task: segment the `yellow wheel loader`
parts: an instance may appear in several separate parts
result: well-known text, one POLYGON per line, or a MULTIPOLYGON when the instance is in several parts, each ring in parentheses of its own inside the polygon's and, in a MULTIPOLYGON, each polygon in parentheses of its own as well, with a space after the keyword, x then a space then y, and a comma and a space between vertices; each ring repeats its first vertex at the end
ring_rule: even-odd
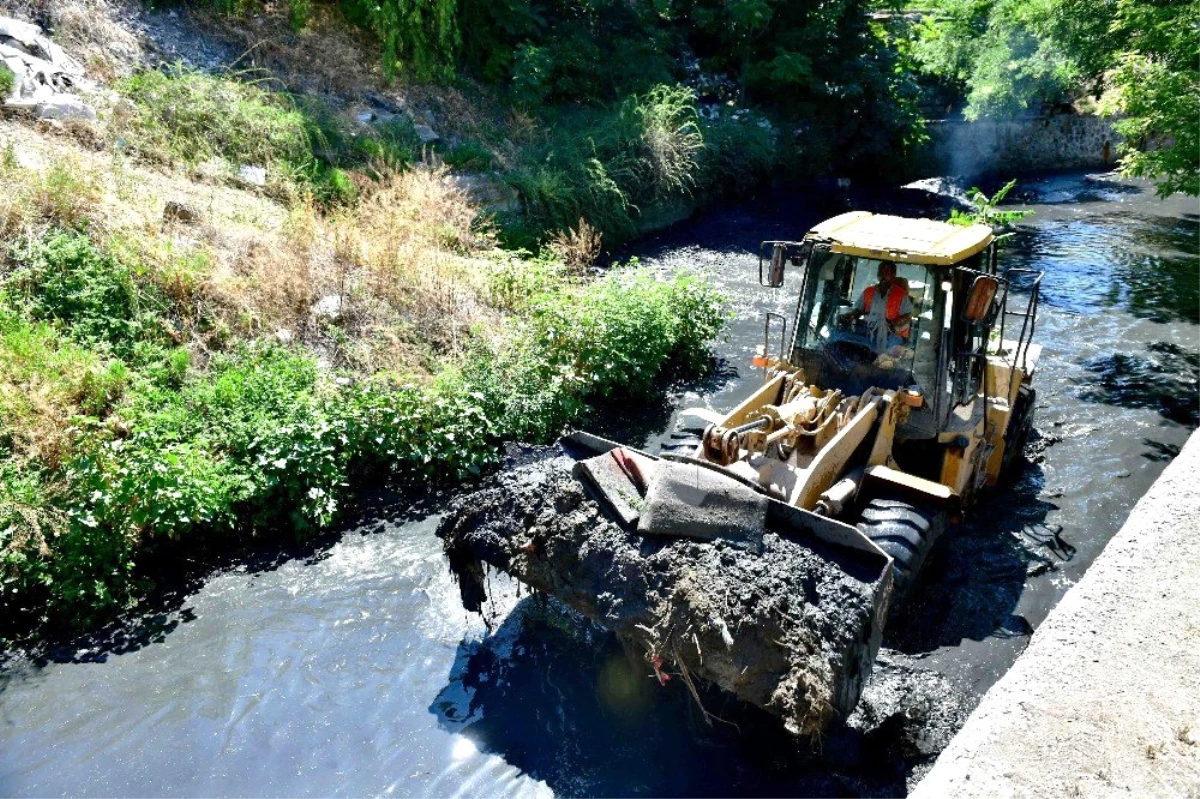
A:
POLYGON ((793 280, 799 296, 789 338, 787 319, 769 313, 756 363, 768 378, 760 390, 709 426, 692 456, 759 486, 769 495, 794 507, 853 523, 894 560, 896 596, 906 594, 934 540, 982 486, 995 484, 1019 455, 1032 424, 1035 396, 1031 383, 1042 348, 1033 342, 1042 274, 1020 269, 998 270, 996 239, 988 225, 956 226, 937 221, 852 212, 822 222, 799 241, 771 241, 760 244, 759 283, 772 288, 783 288, 788 265, 799 268, 793 280), (909 319, 903 338, 886 329, 886 316, 876 320, 876 331, 859 317, 864 294, 870 297, 882 265, 894 265, 892 291, 903 293, 909 319), (1028 297, 1023 309, 1009 309, 1009 290, 1016 279, 1028 297), (767 355, 772 324, 776 319, 781 341, 777 356, 767 355))
POLYGON ((798 241, 768 241, 760 246, 759 278, 764 287, 794 289, 799 297, 792 319, 768 313, 757 363, 765 372, 764 384, 728 414, 690 410, 710 423, 691 444, 656 456, 579 431, 565 437, 550 451, 513 464, 491 486, 458 501, 438 528, 468 609, 480 610, 487 588, 485 563, 559 599, 615 632, 665 686, 677 674, 699 700, 693 680, 704 679, 778 716, 797 735, 813 735, 852 711, 873 665, 889 613, 907 595, 936 539, 984 486, 995 482, 1021 450, 1034 410, 1033 378, 1041 348, 1033 343, 1041 273, 997 267, 996 239, 990 228, 853 212, 823 222, 798 241), (1013 283, 1028 299, 1019 311, 1008 307, 1013 283), (776 329, 779 349, 767 353, 776 329))

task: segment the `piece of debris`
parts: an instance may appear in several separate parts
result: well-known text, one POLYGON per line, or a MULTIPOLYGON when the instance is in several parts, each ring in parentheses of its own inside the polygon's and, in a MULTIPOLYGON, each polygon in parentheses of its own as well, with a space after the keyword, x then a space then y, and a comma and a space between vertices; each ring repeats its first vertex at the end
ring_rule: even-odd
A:
POLYGON ((341 296, 334 294, 323 297, 314 304, 312 308, 312 313, 320 319, 334 323, 340 321, 343 313, 343 301, 341 296))
MULTIPOLYGON (((889 572, 884 557, 847 549, 767 525, 758 554, 738 540, 641 533, 609 516, 572 475, 576 462, 560 445, 535 451, 526 461, 495 476, 487 488, 457 500, 438 528, 467 608, 478 612, 486 593, 485 563, 504 571, 536 589, 547 592, 621 636, 645 654, 648 675, 679 676, 683 685, 699 677, 781 717, 787 729, 798 735, 813 735, 854 707, 880 641, 874 601, 889 572)), ((616 474, 606 468, 602 482, 612 484, 616 474)))
POLYGON ((170 200, 165 205, 163 213, 163 217, 164 221, 172 221, 190 224, 200 222, 202 217, 200 211, 191 205, 180 201, 170 200))
POLYGON ((422 144, 430 144, 438 142, 442 137, 429 126, 424 124, 415 124, 415 131, 422 144))
POLYGON ((260 166, 242 165, 238 171, 239 178, 244 182, 251 185, 261 187, 266 185, 267 179, 267 172, 265 168, 260 166))

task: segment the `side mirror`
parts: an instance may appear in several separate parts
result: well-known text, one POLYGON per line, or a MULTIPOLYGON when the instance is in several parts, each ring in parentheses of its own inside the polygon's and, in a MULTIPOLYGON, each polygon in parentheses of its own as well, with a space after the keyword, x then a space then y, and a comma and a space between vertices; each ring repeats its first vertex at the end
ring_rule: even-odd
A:
POLYGON ((964 321, 972 323, 985 323, 991 321, 994 300, 998 289, 998 281, 994 277, 986 275, 978 275, 973 282, 962 312, 962 317, 964 321))
POLYGON ((784 282, 785 267, 787 260, 787 246, 782 243, 775 243, 773 248, 767 280, 767 286, 773 288, 781 287, 784 282))
POLYGON ((772 288, 778 288, 783 285, 787 262, 790 260, 793 266, 801 266, 806 263, 813 248, 813 241, 794 242, 788 241, 767 241, 760 244, 759 257, 759 273, 760 285, 772 288), (771 245, 771 254, 767 271, 764 275, 764 255, 767 245, 771 245))

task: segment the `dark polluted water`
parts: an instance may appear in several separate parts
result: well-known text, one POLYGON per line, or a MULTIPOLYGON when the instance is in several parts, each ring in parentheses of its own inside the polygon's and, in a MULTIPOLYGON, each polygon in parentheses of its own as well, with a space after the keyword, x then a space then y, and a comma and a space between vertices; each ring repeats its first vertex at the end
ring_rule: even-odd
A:
MULTIPOLYGON (((1018 188, 1036 214, 1021 223, 1003 253, 1009 264, 1047 270, 1038 339, 1046 348, 1036 380, 1038 435, 1028 448, 1031 462, 1011 487, 984 497, 967 524, 941 544, 905 616, 895 619, 859 710, 815 748, 794 743, 772 720, 713 691, 701 691, 704 708, 720 720, 709 726, 679 680, 662 686, 603 630, 495 575, 485 619, 464 612, 435 536, 438 513, 393 510, 309 555, 262 568, 238 567, 210 577, 194 592, 113 636, 60 647, 36 658, 13 653, 0 670, 0 795, 174 796, 279 795, 519 796, 548 795, 900 795, 917 779, 985 691, 1009 667, 1054 603, 1075 583, 1197 424, 1200 362, 1200 219, 1195 198, 1155 199, 1146 187, 1078 173, 1027 180, 1018 188)), ((678 409, 696 404, 726 410, 762 378, 748 366, 766 311, 788 312, 795 298, 758 287, 755 248, 761 239, 792 238, 839 208, 816 197, 786 198, 718 210, 637 246, 642 261, 665 269, 694 268, 732 295, 736 315, 717 376, 673 392, 657 407, 615 409, 604 432, 652 448, 670 436, 678 409)), ((916 211, 930 199, 892 192, 861 195, 854 203, 869 210, 916 211)))

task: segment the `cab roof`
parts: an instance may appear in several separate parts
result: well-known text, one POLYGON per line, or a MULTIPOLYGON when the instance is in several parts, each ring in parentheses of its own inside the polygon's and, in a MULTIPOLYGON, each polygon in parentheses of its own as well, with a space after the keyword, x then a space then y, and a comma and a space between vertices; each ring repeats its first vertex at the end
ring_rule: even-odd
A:
POLYGON ((835 252, 864 257, 922 264, 952 265, 978 253, 995 239, 990 226, 977 224, 965 227, 928 219, 916 219, 857 211, 843 214, 824 221, 808 232, 806 238, 830 241, 835 252))

